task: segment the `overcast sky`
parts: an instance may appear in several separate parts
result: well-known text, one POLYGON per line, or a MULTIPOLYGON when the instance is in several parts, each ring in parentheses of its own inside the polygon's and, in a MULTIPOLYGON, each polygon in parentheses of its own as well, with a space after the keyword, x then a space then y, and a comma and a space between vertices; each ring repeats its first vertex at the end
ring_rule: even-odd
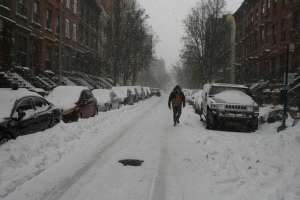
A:
MULTIPOLYGON (((168 67, 169 68, 178 61, 179 57, 179 53, 182 46, 181 39, 184 33, 182 21, 188 13, 191 8, 195 5, 198 0, 138 0, 142 6, 146 9, 147 13, 150 16, 149 23, 153 28, 154 32, 159 36, 159 42, 156 48, 156 52, 158 56, 164 58, 168 67)), ((227 0, 227 11, 234 12, 238 8, 243 0, 227 0)))

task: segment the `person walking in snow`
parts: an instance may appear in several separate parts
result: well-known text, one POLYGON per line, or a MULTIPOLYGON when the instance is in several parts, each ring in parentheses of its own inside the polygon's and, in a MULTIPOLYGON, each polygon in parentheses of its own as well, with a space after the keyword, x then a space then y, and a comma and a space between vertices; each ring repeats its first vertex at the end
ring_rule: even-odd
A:
POLYGON ((179 85, 177 85, 173 90, 170 95, 169 97, 168 104, 169 109, 171 109, 171 105, 173 110, 173 114, 174 126, 181 122, 179 121, 182 111, 182 107, 185 107, 185 97, 179 85))

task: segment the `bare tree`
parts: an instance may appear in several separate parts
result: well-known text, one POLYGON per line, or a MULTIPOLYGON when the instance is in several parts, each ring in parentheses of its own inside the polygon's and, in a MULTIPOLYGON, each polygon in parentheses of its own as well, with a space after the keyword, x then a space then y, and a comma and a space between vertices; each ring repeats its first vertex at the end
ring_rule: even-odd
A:
POLYGON ((108 35, 111 35, 106 46, 107 52, 111 51, 111 54, 108 54, 107 63, 112 67, 112 75, 116 85, 121 79, 123 84, 135 83, 137 79, 138 73, 149 66, 152 59, 153 51, 152 34, 146 22, 148 17, 143 9, 137 4, 136 0, 115 0, 113 6, 113 12, 111 22, 110 21, 111 28, 108 28, 108 35))
POLYGON ((186 34, 183 39, 184 43, 184 47, 181 53, 181 63, 183 70, 185 74, 191 77, 189 85, 198 85, 205 82, 213 80, 215 72, 219 69, 220 64, 221 60, 220 57, 223 45, 222 46, 224 32, 226 29, 224 25, 222 17, 225 5, 225 0, 201 0, 191 11, 184 21, 184 23, 186 34))

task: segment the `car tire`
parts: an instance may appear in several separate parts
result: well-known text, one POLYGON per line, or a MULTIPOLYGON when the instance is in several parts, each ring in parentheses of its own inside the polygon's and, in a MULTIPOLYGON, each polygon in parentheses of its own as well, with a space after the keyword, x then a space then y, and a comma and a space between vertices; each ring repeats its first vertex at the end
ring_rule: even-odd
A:
POLYGON ((249 127, 251 132, 254 132, 258 130, 258 126, 259 122, 258 124, 258 118, 255 118, 251 120, 250 125, 249 127))
POLYGON ((212 113, 208 108, 207 110, 206 125, 206 129, 211 130, 215 128, 215 122, 214 117, 212 113))

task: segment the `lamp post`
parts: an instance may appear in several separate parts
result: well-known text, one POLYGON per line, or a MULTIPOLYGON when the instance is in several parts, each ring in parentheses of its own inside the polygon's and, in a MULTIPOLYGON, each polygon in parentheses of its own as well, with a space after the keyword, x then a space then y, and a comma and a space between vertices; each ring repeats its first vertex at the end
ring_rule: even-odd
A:
POLYGON ((279 132, 286 129, 287 109, 288 111, 288 89, 289 85, 288 81, 289 63, 289 58, 292 53, 294 53, 295 49, 295 45, 292 43, 291 43, 287 45, 286 52, 287 50, 286 54, 287 58, 286 59, 286 65, 284 77, 284 87, 282 91, 283 99, 283 108, 284 106, 283 114, 283 118, 282 123, 280 127, 278 127, 277 131, 279 132))

